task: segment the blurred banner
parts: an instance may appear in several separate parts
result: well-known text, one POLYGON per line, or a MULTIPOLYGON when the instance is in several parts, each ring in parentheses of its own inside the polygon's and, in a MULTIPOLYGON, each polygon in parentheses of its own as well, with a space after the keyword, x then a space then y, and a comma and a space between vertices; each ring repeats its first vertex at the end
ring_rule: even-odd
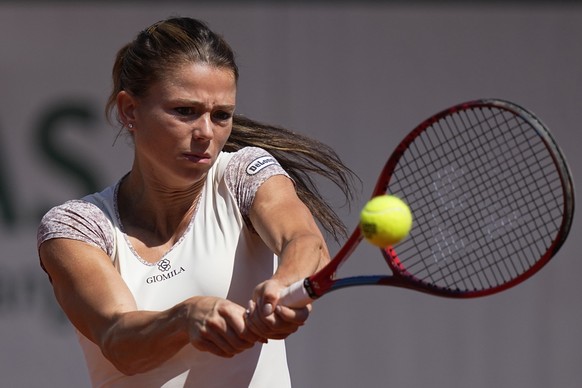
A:
MULTIPOLYGON (((54 300, 49 281, 39 266, 35 237, 40 216, 50 207, 101 189, 119 179, 131 167, 132 145, 104 120, 103 109, 111 85, 110 72, 116 51, 150 23, 174 15, 200 17, 225 36, 237 52, 241 75, 238 96, 238 113, 305 132, 333 146, 342 158, 362 179, 362 196, 351 209, 341 208, 331 188, 323 187, 351 229, 355 224, 359 207, 367 199, 380 168, 399 140, 424 118, 455 103, 484 96, 510 99, 534 111, 553 129, 578 179, 582 162, 579 116, 582 99, 582 7, 548 2, 530 6, 513 3, 446 3, 438 6, 430 3, 326 2, 274 5, 252 2, 205 4, 132 2, 64 2, 0 3, 0 339, 0 385, 8 387, 88 387, 87 370, 73 331, 54 300)), ((357 290, 339 291, 317 302, 308 324, 287 342, 295 387, 528 387, 579 387, 582 382, 582 347, 581 262, 580 224, 576 220, 569 240, 553 262, 538 275, 507 293, 472 301, 452 301, 401 290, 367 287, 357 290)), ((385 271, 377 253, 364 247, 359 271, 385 271)))

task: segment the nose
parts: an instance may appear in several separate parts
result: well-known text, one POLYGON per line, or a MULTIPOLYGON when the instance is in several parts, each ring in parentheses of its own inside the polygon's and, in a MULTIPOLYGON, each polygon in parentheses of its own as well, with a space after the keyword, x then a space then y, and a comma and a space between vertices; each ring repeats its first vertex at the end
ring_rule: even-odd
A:
POLYGON ((198 120, 196 120, 195 126, 193 130, 193 137, 200 140, 209 140, 213 138, 213 123, 211 118, 209 114, 202 114, 198 120))

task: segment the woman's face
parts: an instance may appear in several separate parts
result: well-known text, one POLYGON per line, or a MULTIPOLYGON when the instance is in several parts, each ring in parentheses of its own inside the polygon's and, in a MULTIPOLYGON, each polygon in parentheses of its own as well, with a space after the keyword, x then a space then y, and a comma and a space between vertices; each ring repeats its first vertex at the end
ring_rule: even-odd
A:
POLYGON ((236 96, 236 81, 231 70, 196 63, 179 66, 164 79, 152 85, 145 97, 135 99, 134 117, 132 130, 135 147, 136 162, 143 174, 150 174, 153 178, 175 186, 189 185, 203 179, 225 144, 231 132, 236 96))

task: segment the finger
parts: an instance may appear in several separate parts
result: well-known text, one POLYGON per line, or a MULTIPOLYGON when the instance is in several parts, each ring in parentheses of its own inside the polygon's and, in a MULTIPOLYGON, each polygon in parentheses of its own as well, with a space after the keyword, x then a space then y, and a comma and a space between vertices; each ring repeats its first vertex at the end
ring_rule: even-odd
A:
POLYGON ((250 300, 246 316, 247 326, 252 332, 261 337, 264 338, 267 336, 270 329, 269 327, 268 320, 264 316, 259 310, 254 302, 250 300))
POLYGON ((245 332, 256 337, 258 341, 263 343, 267 343, 268 338, 265 337, 264 332, 255 322, 256 318, 252 317, 256 314, 256 304, 251 299, 248 304, 248 307, 245 312, 244 318, 245 322, 245 332))
POLYGON ((256 342, 254 339, 248 339, 244 338, 231 329, 224 333, 219 332, 213 333, 208 339, 215 344, 221 349, 225 352, 229 354, 237 354, 241 352, 254 346, 256 342))
POLYGON ((280 287, 275 281, 269 281, 265 282, 263 287, 262 292, 257 298, 257 305, 260 306, 261 312, 265 317, 269 316, 274 313, 276 307, 279 299, 280 287))
MULTIPOLYGON (((235 328, 232 327, 232 322, 227 314, 224 320, 207 320, 204 327, 200 328, 200 336, 204 343, 212 343, 225 354, 229 355, 233 355, 251 347, 254 345, 254 341, 246 339, 238 335, 235 328)), ((244 325, 241 319, 240 330, 244 330, 244 325)))
POLYGON ((241 310, 238 314, 226 316, 225 318, 227 325, 227 331, 223 334, 224 338, 230 345, 236 349, 247 349, 254 346, 256 342, 264 342, 264 337, 260 333, 256 333, 252 330, 250 330, 247 324, 246 315, 245 311, 241 309, 241 310))
POLYGON ((263 338, 261 335, 250 330, 247 324, 246 311, 241 311, 241 313, 226 316, 225 318, 227 325, 227 329, 224 335, 225 339, 235 348, 244 348, 244 349, 252 347, 258 341, 263 343, 263 338))
POLYGON ((277 306, 273 315, 274 319, 270 326, 271 330, 270 334, 270 338, 278 339, 282 339, 297 331, 300 327, 304 325, 310 314, 311 306, 295 309, 297 308, 291 308, 284 306, 277 306))
POLYGON ((271 314, 269 317, 265 317, 260 314, 255 314, 254 317, 250 317, 251 321, 249 324, 258 334, 264 337, 272 339, 278 339, 285 338, 290 334, 298 330, 302 323, 301 324, 291 323, 284 320, 275 314, 271 314))
POLYGON ((262 305, 262 315, 266 317, 272 314, 273 314, 274 311, 273 304, 268 302, 262 305))
POLYGON ((286 322, 298 325, 303 325, 308 318, 310 314, 311 310, 311 305, 301 308, 290 308, 279 304, 275 310, 275 312, 279 318, 286 322))
POLYGON ((201 338, 191 343, 195 348, 201 351, 205 351, 216 355, 221 357, 230 358, 234 356, 237 353, 231 350, 226 350, 226 344, 219 345, 214 339, 201 338))

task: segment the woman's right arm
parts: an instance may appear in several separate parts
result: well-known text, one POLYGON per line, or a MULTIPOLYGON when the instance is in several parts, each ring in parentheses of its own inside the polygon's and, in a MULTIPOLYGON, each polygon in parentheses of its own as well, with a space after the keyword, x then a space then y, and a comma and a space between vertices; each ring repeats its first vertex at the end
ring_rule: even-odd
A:
POLYGON ((86 337, 100 347, 105 357, 121 372, 128 375, 147 371, 163 363, 188 343, 200 350, 210 352, 225 357, 231 357, 252 346, 259 339, 245 328, 244 316, 245 308, 221 298, 194 296, 165 311, 138 311, 133 296, 105 252, 95 246, 73 239, 55 238, 43 242, 39 249, 41 261, 51 279, 56 299, 74 326, 86 337))

